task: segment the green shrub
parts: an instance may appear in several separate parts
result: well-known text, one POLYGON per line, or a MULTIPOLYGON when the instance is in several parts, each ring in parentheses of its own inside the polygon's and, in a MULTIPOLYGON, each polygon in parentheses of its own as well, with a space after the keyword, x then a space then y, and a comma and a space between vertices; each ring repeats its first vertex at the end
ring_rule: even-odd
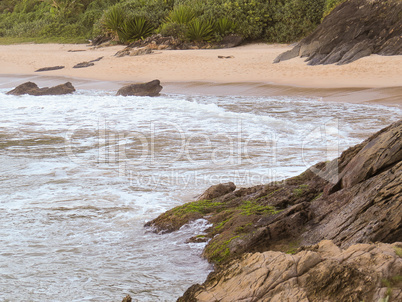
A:
POLYGON ((214 23, 210 20, 206 20, 198 18, 196 18, 188 24, 188 27, 186 35, 189 40, 194 41, 205 41, 209 42, 213 40, 214 36, 214 23))
POLYGON ((225 36, 229 34, 235 33, 237 26, 237 24, 231 20, 226 17, 222 17, 224 18, 219 18, 215 23, 215 32, 221 36, 225 36))
POLYGON ((332 10, 340 4, 346 1, 347 0, 326 0, 325 3, 323 15, 323 18, 327 16, 332 10))
POLYGON ((125 20, 125 14, 123 10, 120 7, 116 6, 112 6, 112 7, 108 9, 105 13, 103 17, 103 25, 107 32, 117 35, 119 31, 121 31, 122 28, 125 20))
POLYGON ((174 8, 169 14, 168 19, 167 17, 167 22, 181 24, 188 24, 194 19, 197 17, 196 13, 193 9, 192 7, 183 5, 174 8))
POLYGON ((143 39, 151 35, 154 31, 153 27, 145 18, 141 17, 133 17, 135 18, 125 20, 121 28, 118 32, 120 42, 129 42, 134 41, 139 39, 143 39))
POLYGON ((167 37, 170 36, 176 37, 180 39, 184 39, 187 31, 187 26, 184 24, 180 24, 169 22, 168 23, 162 24, 162 25, 159 29, 159 33, 163 36, 167 37))

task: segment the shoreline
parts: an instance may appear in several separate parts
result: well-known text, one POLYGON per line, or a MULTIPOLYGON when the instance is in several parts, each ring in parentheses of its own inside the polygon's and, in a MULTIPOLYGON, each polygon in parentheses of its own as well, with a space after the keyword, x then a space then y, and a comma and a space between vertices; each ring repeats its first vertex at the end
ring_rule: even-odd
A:
POLYGON ((147 82, 159 78, 163 87, 162 93, 181 94, 252 96, 294 96, 316 98, 323 101, 357 103, 377 103, 385 105, 402 105, 402 56, 383 56, 373 55, 346 65, 328 65, 308 66, 301 57, 276 64, 272 63, 276 56, 292 47, 288 45, 276 44, 249 44, 234 48, 190 50, 161 50, 149 55, 117 57, 113 55, 126 46, 121 45, 98 48, 92 48, 84 44, 21 44, 19 45, 0 45, 0 88, 13 88, 25 81, 36 81, 39 86, 59 85, 61 81, 71 81, 77 89, 117 90, 125 84, 147 82), (78 63, 92 60, 102 56, 104 58, 91 67, 80 69, 71 68, 78 63), (34 72, 38 68, 63 65, 65 69, 38 73, 34 72), (231 59, 219 59, 218 56, 231 56, 231 59))
MULTIPOLYGON (((259 82, 239 82, 225 83, 203 82, 169 82, 160 84, 164 87, 161 94, 200 95, 231 96, 258 97, 286 97, 315 98, 319 101, 361 104, 377 104, 402 108, 402 86, 396 87, 382 87, 378 88, 362 87, 316 88, 292 86, 293 85, 281 85, 259 82)), ((97 90, 115 92, 123 86, 133 82, 127 81, 108 81, 60 76, 25 75, 21 74, 5 75, 0 73, 0 89, 12 89, 21 84, 28 81, 32 81, 36 83, 41 87, 45 87, 57 85, 65 82, 70 81, 77 90, 97 90)))

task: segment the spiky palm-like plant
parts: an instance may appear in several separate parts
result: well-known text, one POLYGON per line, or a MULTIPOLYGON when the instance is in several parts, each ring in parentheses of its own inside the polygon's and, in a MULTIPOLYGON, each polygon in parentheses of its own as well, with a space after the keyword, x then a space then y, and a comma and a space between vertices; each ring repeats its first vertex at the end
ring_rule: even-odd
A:
POLYGON ((188 24, 187 37, 189 39, 193 41, 205 41, 209 42, 213 40, 214 38, 214 22, 211 20, 205 20, 197 18, 188 24))
POLYGON ((153 26, 143 17, 135 17, 125 20, 120 30, 118 32, 120 42, 129 42, 134 41, 140 39, 144 39, 152 34, 154 30, 153 26))

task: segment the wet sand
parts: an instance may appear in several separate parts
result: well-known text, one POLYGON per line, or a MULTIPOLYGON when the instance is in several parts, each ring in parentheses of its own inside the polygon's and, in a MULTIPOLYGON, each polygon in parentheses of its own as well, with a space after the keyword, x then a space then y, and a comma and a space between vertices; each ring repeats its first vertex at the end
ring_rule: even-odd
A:
POLYGON ((122 50, 125 46, 115 46, 95 49, 86 45, 56 44, 24 44, 17 45, 0 46, 0 88, 11 88, 27 80, 34 80, 41 86, 50 86, 64 80, 71 80, 76 88, 116 90, 124 84, 149 81, 155 79, 160 79, 166 93, 229 95, 278 96, 283 95, 316 97, 320 100, 326 101, 363 103, 402 104, 402 56, 381 57, 376 55, 364 58, 347 65, 308 66, 303 59, 297 58, 277 64, 271 63, 276 56, 292 47, 288 45, 252 44, 230 49, 198 50, 167 50, 157 51, 153 54, 133 57, 128 56, 120 58, 114 56, 117 51, 122 50), (81 69, 71 68, 78 63, 91 60, 102 57, 101 61, 95 62, 95 66, 81 69), (38 68, 64 64, 65 68, 60 70, 35 73, 38 68), (218 56, 234 56, 229 59, 219 59, 218 56))

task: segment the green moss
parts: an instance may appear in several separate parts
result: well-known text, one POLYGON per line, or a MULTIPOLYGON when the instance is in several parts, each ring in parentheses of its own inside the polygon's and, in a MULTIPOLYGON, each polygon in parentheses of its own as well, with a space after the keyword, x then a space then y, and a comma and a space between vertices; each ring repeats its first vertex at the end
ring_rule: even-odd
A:
POLYGON ((219 232, 225 225, 230 219, 227 219, 223 221, 218 224, 214 227, 217 232, 219 232))
POLYGON ((395 253, 400 257, 402 257, 402 248, 394 247, 395 253))
POLYGON ((201 200, 199 201, 191 202, 175 208, 172 210, 174 215, 182 215, 190 213, 199 213, 203 215, 210 213, 218 209, 222 208, 223 204, 219 202, 213 202, 210 200, 201 200))
POLYGON ((323 193, 322 191, 321 193, 320 193, 313 199, 310 201, 314 201, 322 197, 323 193))
POLYGON ((298 188, 293 190, 293 194, 298 197, 299 196, 300 196, 305 192, 306 192, 309 187, 307 184, 303 184, 298 187, 298 188))
POLYGON ((241 211, 241 215, 245 215, 247 216, 254 215, 275 214, 279 213, 281 211, 277 211, 274 206, 265 205, 261 205, 259 204, 255 201, 245 201, 238 207, 241 211))
POLYGON ((283 190, 283 188, 279 188, 279 189, 273 191, 266 195, 260 197, 254 200, 257 201, 268 198, 274 194, 283 190))
POLYGON ((244 233, 248 227, 250 227, 254 224, 251 222, 249 223, 248 223, 244 225, 239 226, 235 229, 235 233, 240 234, 240 233, 244 233))
POLYGON ((299 242, 290 242, 288 246, 288 249, 284 252, 287 254, 292 254, 290 255, 296 254, 298 249, 300 245, 299 242))
POLYGON ((215 241, 210 243, 206 248, 206 252, 211 260, 218 264, 223 262, 229 258, 230 254, 229 243, 230 245, 231 241, 241 236, 237 235, 223 242, 216 240, 215 241))

